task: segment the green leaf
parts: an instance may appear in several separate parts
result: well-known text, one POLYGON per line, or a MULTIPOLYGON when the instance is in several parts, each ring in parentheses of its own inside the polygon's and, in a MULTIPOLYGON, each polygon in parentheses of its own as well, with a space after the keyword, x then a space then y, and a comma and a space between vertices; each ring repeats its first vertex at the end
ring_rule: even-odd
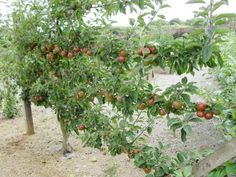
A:
POLYGON ((184 129, 183 127, 181 130, 181 138, 182 142, 186 142, 187 139, 186 138, 187 134, 185 130, 184 129))
POLYGON ((196 13, 195 14, 196 17, 201 17, 206 18, 207 17, 209 13, 209 9, 206 7, 204 7, 201 9, 202 10, 196 13))
POLYGON ((223 25, 228 23, 228 21, 224 19, 220 19, 215 21, 215 25, 223 25))
POLYGON ((144 0, 140 0, 138 1, 139 3, 139 7, 140 9, 144 9, 144 0))
POLYGON ((221 53, 217 54, 216 58, 217 56, 217 60, 220 66, 223 67, 224 63, 224 61, 221 55, 219 54, 221 53))
POLYGON ((226 171, 228 175, 236 175, 236 163, 232 163, 228 164, 224 167, 226 167, 226 171))
POLYGON ((177 156, 177 160, 178 158, 179 162, 183 163, 185 158, 184 157, 182 153, 178 153, 177 156))
MULTIPOLYGON (((193 35, 199 35, 204 33, 206 31, 203 29, 196 29, 192 30, 190 34, 193 35)), ((198 43, 197 45, 199 45, 198 43)))
POLYGON ((164 19, 165 19, 165 16, 163 15, 158 15, 159 18, 164 19))
POLYGON ((126 124, 126 121, 125 120, 121 120, 119 124, 120 128, 125 128, 126 124))
POLYGON ((236 120, 236 110, 232 110, 232 115, 234 120, 236 120))
POLYGON ((225 34, 230 32, 230 29, 226 28, 217 28, 215 32, 217 34, 225 34))
POLYGON ((160 6, 160 9, 168 8, 172 7, 171 6, 167 4, 164 4, 160 6))
POLYGON ((126 14, 126 6, 121 3, 119 3, 119 9, 122 13, 126 14))
POLYGON ((150 173, 145 176, 147 177, 154 177, 154 175, 150 173))
POLYGON ((168 122, 168 126, 171 126, 178 123, 181 123, 181 120, 178 118, 171 118, 173 119, 169 119, 168 122))
POLYGON ((190 95, 186 94, 182 94, 181 96, 183 97, 184 101, 186 104, 190 104, 191 103, 191 99, 190 95))
POLYGON ((223 5, 225 5, 225 2, 221 1, 217 2, 213 5, 213 11, 215 11, 223 5))
POLYGON ((137 167, 141 167, 144 163, 145 165, 145 161, 143 160, 139 160, 140 156, 138 155, 136 155, 135 158, 135 164, 137 167))
POLYGON ((216 15, 216 20, 218 20, 224 18, 235 18, 236 16, 236 14, 234 13, 224 13, 222 14, 221 14, 217 16, 216 15))
POLYGON ((177 171, 174 172, 174 173, 176 177, 183 177, 183 175, 181 171, 179 170, 177 171))
POLYGON ((183 173, 184 175, 184 177, 191 177, 192 175, 192 166, 188 166, 184 167, 183 173))
POLYGON ((203 62, 206 63, 209 61, 212 55, 212 45, 205 45, 203 48, 202 52, 203 58, 203 62))
POLYGON ((138 18, 139 27, 140 25, 141 27, 145 26, 145 22, 143 16, 141 14, 138 18))
POLYGON ((225 177, 227 175, 226 172, 225 168, 221 169, 219 169, 218 172, 217 177, 225 177))
POLYGON ((129 19, 129 23, 132 27, 133 26, 135 22, 136 21, 132 18, 129 19))
POLYGON ((176 130, 182 127, 182 122, 178 122, 180 123, 176 123, 172 125, 171 125, 170 129, 172 129, 175 134, 176 130))
POLYGON ((224 177, 226 175, 225 172, 224 168, 218 168, 216 169, 209 174, 208 177, 224 177))
POLYGON ((186 134, 190 134, 192 131, 192 129, 190 125, 186 125, 184 126, 183 127, 184 131, 185 129, 186 134))
POLYGON ((149 83, 148 86, 148 90, 151 92, 154 90, 153 85, 149 83))
POLYGON ((147 130, 148 134, 150 135, 152 132, 152 127, 148 127, 147 130))
POLYGON ((203 122, 203 120, 199 118, 194 118, 190 119, 190 122, 203 122))
POLYGON ((190 0, 185 4, 190 4, 201 3, 205 4, 206 3, 202 0, 190 0))
POLYGON ((184 84, 187 84, 188 80, 187 77, 183 77, 185 78, 182 78, 181 82, 184 84))
POLYGON ((225 5, 229 5, 229 0, 222 0, 220 1, 224 2, 225 5))
POLYGON ((216 171, 213 171, 209 173, 208 176, 209 177, 215 177, 215 175, 216 171))

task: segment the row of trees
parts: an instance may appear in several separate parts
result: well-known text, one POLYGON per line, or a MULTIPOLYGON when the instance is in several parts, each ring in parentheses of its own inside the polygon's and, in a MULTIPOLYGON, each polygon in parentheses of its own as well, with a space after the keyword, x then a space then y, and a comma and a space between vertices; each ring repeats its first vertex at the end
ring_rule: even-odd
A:
MULTIPOLYGON (((163 18, 159 10, 169 7, 163 0, 155 1, 150 0, 110 1, 104 0, 90 1, 62 0, 33 1, 22 1, 17 3, 12 16, 12 22, 5 29, 6 34, 4 47, 8 49, 5 56, 8 62, 14 63, 10 75, 21 90, 21 97, 24 101, 27 124, 27 131, 29 135, 34 133, 33 122, 30 102, 54 109, 63 132, 63 144, 64 152, 71 152, 68 140, 69 133, 75 132, 81 139, 85 145, 101 149, 106 146, 112 155, 126 152, 130 158, 134 158, 136 166, 143 168, 148 177, 162 176, 179 173, 191 173, 191 166, 181 167, 185 164, 194 164, 196 159, 190 157, 184 153, 178 153, 177 157, 172 159, 162 153, 163 144, 158 147, 153 147, 145 143, 145 136, 152 133, 155 120, 159 118, 166 118, 169 126, 174 132, 180 128, 182 141, 186 141, 187 134, 191 131, 191 122, 201 122, 200 116, 210 120, 214 115, 218 115, 221 107, 215 103, 203 103, 197 104, 191 102, 191 94, 197 93, 198 88, 184 77, 179 83, 168 88, 164 91, 160 91, 145 79, 146 74, 153 66, 168 67, 179 74, 190 73, 194 74, 195 69, 199 69, 203 67, 213 67, 223 64, 218 44, 222 41, 222 30, 218 30, 217 24, 231 17, 229 14, 213 15, 217 8, 224 4, 223 1, 216 2, 212 1, 210 5, 206 5, 198 12, 203 28, 196 29, 184 38, 163 42, 157 45, 155 40, 149 41, 145 32, 156 17, 163 18), (119 13, 125 13, 129 10, 143 12, 137 19, 129 19, 132 27, 128 29, 128 38, 123 38, 114 34, 109 21, 110 16, 119 13), (91 23, 84 19, 92 11, 97 18, 91 23), (150 21, 145 23, 145 17, 150 17, 150 21), (108 108, 107 104, 112 105, 112 109, 108 108)), ((202 1, 190 1, 189 3, 205 3, 202 1)))

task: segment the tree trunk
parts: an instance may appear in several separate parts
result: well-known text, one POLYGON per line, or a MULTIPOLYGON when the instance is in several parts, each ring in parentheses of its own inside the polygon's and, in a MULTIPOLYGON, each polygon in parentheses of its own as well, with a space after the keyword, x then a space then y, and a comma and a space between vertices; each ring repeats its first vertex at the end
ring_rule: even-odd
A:
POLYGON ((219 166, 228 161, 236 157, 236 138, 235 138, 230 141, 226 143, 212 154, 208 156, 197 164, 193 166, 193 176, 196 177, 206 177, 208 174, 210 172, 219 166))
POLYGON ((152 78, 154 78, 155 77, 154 72, 152 69, 152 78))
POLYGON ((65 124, 63 119, 61 119, 59 120, 62 133, 63 143, 63 152, 64 154, 69 153, 73 152, 72 151, 72 149, 68 141, 68 137, 69 139, 67 132, 65 128, 65 124))
POLYGON ((30 135, 31 135, 35 133, 34 131, 34 127, 32 115, 31 104, 31 103, 27 98, 22 101, 24 101, 24 105, 25 111, 26 121, 27 133, 25 134, 30 135))

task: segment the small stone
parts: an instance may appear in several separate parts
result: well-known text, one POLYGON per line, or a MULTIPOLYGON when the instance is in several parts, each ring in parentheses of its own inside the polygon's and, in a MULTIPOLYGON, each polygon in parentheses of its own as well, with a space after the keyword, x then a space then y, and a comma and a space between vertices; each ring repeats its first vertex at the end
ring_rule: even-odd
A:
POLYGON ((91 162, 97 162, 97 158, 95 157, 94 156, 91 160, 91 162))

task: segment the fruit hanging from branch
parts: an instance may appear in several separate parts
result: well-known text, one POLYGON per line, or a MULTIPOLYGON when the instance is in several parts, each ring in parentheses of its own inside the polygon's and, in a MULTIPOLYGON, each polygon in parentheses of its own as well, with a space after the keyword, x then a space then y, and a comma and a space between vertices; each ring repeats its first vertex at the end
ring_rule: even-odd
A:
POLYGON ((145 110, 147 107, 148 106, 144 103, 140 103, 142 104, 139 104, 137 108, 140 110, 145 110))
POLYGON ((67 56, 69 59, 73 59, 75 56, 73 51, 69 51, 67 55, 67 56))
POLYGON ((55 61, 54 54, 51 52, 47 54, 47 59, 51 62, 53 63, 55 61))
POLYGON ((200 103, 202 102, 198 103, 197 104, 197 111, 205 111, 207 107, 207 104, 205 103, 200 103))
POLYGON ((117 59, 119 63, 125 63, 127 59, 125 58, 127 57, 119 56, 117 59))
POLYGON ((166 114, 166 113, 165 109, 161 108, 160 109, 159 107, 158 112, 161 116, 165 116, 166 114))
POLYGON ((53 50, 53 54, 58 54, 60 51, 60 46, 59 45, 55 45, 53 50))
POLYGON ((61 56, 63 57, 67 57, 68 53, 69 52, 65 49, 64 48, 61 52, 61 56))
POLYGON ((78 99, 83 99, 85 96, 85 92, 83 91, 79 91, 77 94, 78 99))
POLYGON ((143 169, 143 170, 145 173, 146 174, 150 173, 151 171, 152 170, 146 167, 144 168, 143 169))
POLYGON ((73 47, 73 50, 75 53, 79 53, 80 52, 80 48, 76 45, 73 47))
POLYGON ((172 103, 171 107, 174 109, 179 110, 183 109, 183 107, 184 105, 182 101, 176 101, 172 102, 172 103))
POLYGON ((201 111, 197 111, 196 115, 201 118, 205 117, 205 112, 201 111))
POLYGON ((208 120, 212 119, 213 117, 213 113, 212 112, 208 112, 205 114, 205 118, 208 120))
POLYGON ((151 46, 150 48, 149 46, 150 53, 153 54, 157 54, 157 48, 155 46, 151 46))
POLYGON ((92 56, 93 54, 93 53, 92 49, 88 49, 86 53, 88 56, 92 56))
POLYGON ((82 123, 79 127, 80 132, 81 131, 84 131, 86 128, 87 127, 83 124, 82 123))
POLYGON ((127 57, 127 52, 125 50, 121 50, 119 53, 119 57, 127 57))

